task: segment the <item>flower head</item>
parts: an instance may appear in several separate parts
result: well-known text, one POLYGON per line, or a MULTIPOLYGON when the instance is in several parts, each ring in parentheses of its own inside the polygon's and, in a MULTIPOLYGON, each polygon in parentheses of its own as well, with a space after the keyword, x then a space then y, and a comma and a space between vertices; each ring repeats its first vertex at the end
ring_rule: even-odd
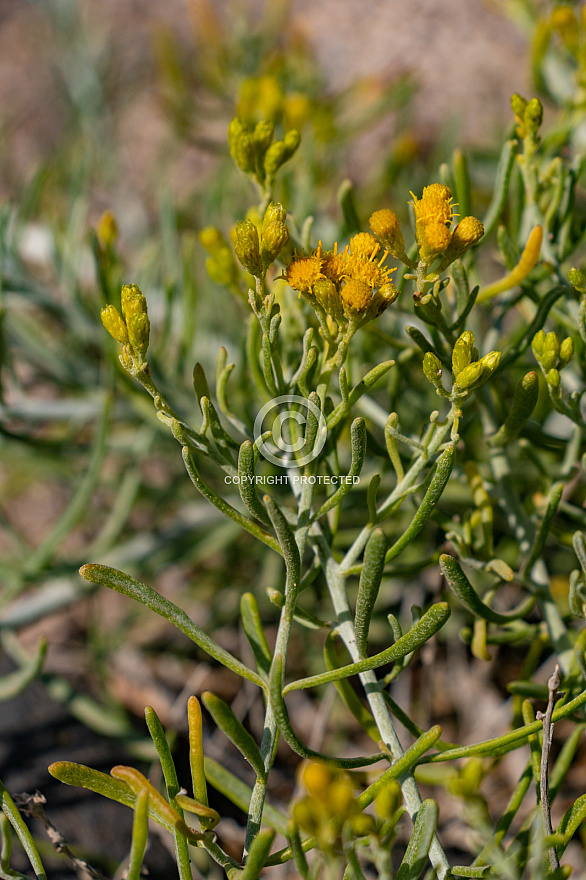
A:
POLYGON ((319 279, 324 277, 322 270, 322 258, 319 251, 305 257, 299 257, 293 260, 287 269, 286 274, 287 283, 295 290, 299 291, 299 293, 310 293, 314 285, 319 279))

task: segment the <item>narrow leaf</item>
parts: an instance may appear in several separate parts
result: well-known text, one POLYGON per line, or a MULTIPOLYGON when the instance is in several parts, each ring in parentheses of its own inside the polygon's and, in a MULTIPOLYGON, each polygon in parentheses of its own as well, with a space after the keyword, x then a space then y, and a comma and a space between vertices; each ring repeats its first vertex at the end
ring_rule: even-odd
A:
POLYGON ((361 657, 365 655, 370 624, 371 619, 380 586, 384 568, 387 543, 384 532, 380 529, 375 529, 370 536, 365 549, 363 566, 361 572, 356 603, 355 620, 355 628, 357 649, 361 657))
POLYGON ((428 799, 423 802, 416 815, 414 826, 406 852, 394 880, 418 880, 424 869, 428 859, 429 850, 434 836, 438 817, 438 806, 432 799, 428 799))
POLYGON ((370 669, 374 669, 391 662, 395 662, 410 653, 430 639, 446 622, 451 614, 447 603, 443 602, 433 605, 407 633, 392 646, 380 653, 340 668, 292 682, 283 690, 285 694, 291 691, 313 687, 355 675, 370 669))
POLYGON ((253 682, 264 689, 266 685, 255 672, 247 667, 216 643, 199 627, 192 621, 183 610, 148 586, 120 571, 100 564, 86 564, 80 570, 80 575, 87 580, 110 588, 134 599, 166 619, 179 629, 203 650, 216 660, 242 677, 253 682))
POLYGON ((236 747, 253 768, 257 776, 264 780, 267 778, 263 760, 258 747, 251 735, 243 726, 231 709, 222 699, 210 692, 203 692, 202 697, 202 702, 211 715, 217 726, 236 747))

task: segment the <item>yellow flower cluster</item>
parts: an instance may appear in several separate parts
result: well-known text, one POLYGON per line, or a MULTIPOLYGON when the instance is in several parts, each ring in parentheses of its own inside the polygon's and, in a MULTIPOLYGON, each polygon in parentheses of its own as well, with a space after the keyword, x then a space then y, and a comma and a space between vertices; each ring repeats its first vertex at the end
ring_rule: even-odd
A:
POLYGON ((289 266, 284 277, 290 286, 317 308, 321 308, 339 324, 350 320, 362 322, 378 317, 397 297, 397 290, 389 279, 391 269, 383 265, 388 253, 370 233, 359 233, 352 238, 348 247, 339 253, 337 243, 332 251, 324 251, 321 242, 318 247, 307 256, 296 257, 289 266))
MULTIPOLYGON (((484 233, 483 225, 473 216, 463 218, 452 230, 451 226, 455 216, 452 194, 448 186, 439 183, 435 183, 424 188, 421 199, 411 193, 416 225, 415 233, 418 250, 418 260, 428 266, 441 256, 437 271, 442 271, 470 247, 478 242, 484 233)), ((372 214, 369 222, 372 230, 377 239, 388 252, 411 268, 415 268, 415 263, 406 255, 404 239, 397 216, 390 209, 383 209, 372 214)))
POLYGON ((122 286, 121 295, 121 314, 115 306, 110 304, 101 309, 101 321, 108 332, 115 340, 123 345, 121 362, 128 365, 136 359, 139 365, 143 363, 149 346, 150 325, 147 309, 146 299, 136 284, 122 286))
POLYGON ((303 787, 308 794, 293 805, 292 818, 296 825, 304 831, 317 837, 319 846, 326 850, 334 846, 341 835, 343 826, 349 822, 354 833, 359 836, 364 836, 373 832, 377 826, 373 816, 359 812, 350 777, 344 772, 330 769, 322 764, 312 763, 305 763, 301 765, 300 780, 303 787))

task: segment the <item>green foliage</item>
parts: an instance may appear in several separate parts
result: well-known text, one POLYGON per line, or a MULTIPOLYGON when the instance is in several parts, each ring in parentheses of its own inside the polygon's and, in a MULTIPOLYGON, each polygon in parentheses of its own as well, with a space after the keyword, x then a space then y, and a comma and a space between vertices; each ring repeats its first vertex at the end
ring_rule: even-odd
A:
MULTIPOLYGON (((288 862, 302 878, 408 878, 568 876, 569 865, 558 865, 586 818, 584 795, 571 802, 553 833, 541 820, 569 779, 586 718, 585 420, 586 295, 583 208, 586 31, 570 7, 559 6, 534 21, 534 97, 513 94, 511 128, 485 191, 474 158, 457 149, 437 173, 418 167, 411 182, 396 173, 390 208, 379 195, 389 187, 353 188, 336 151, 403 98, 398 83, 349 127, 319 85, 316 66, 293 45, 285 46, 279 72, 265 70, 263 58, 283 21, 266 19, 250 42, 218 27, 212 9, 203 30, 210 39, 189 72, 168 33, 155 40, 165 104, 180 137, 203 138, 193 83, 231 105, 237 81, 241 92, 201 218, 195 214, 208 277, 194 267, 203 260, 181 209, 164 193, 150 267, 135 254, 125 262, 114 217, 106 213, 90 236, 96 282, 84 287, 70 254, 83 246, 71 222, 47 281, 67 292, 55 300, 18 254, 20 212, 5 209, 0 219, 4 295, 1 330, 2 443, 16 496, 35 481, 63 473, 69 490, 57 521, 34 546, 10 527, 1 642, 19 668, 0 679, 0 699, 10 699, 38 678, 90 726, 129 741, 159 763, 166 795, 139 770, 125 763, 108 774, 63 759, 51 765, 52 776, 128 806, 135 812, 127 877, 140 877, 151 819, 172 835, 180 880, 201 869, 205 876, 249 880, 288 862), (173 728, 166 732, 154 708, 146 708, 149 748, 103 685, 98 699, 72 692, 63 678, 44 668, 46 642, 28 657, 13 632, 106 587, 134 601, 119 634, 122 642, 156 612, 187 655, 242 681, 250 715, 211 691, 188 698, 190 787, 177 773, 173 728), (443 739, 439 701, 408 703, 394 684, 401 676, 447 698, 446 674, 457 678, 464 642, 471 664, 503 657, 515 667, 508 726, 490 738, 460 746, 457 725, 443 739), (531 759, 500 815, 483 793, 484 778, 499 772, 500 757, 529 743, 531 759), (189 588, 171 601, 156 585, 166 567, 180 563, 188 568, 210 614, 205 625, 192 620, 189 588), (441 808, 449 796, 466 806, 468 864, 457 866, 444 840, 441 808), (224 840, 214 789, 247 815, 243 853, 235 859, 224 840), (546 725, 527 697, 546 700, 551 724, 574 725, 548 776, 546 725), (291 707, 301 699, 335 721, 316 743, 291 707), (281 739, 291 765, 303 759, 290 805, 277 804, 276 778, 290 771, 277 748, 281 739), (13 368, 21 358, 58 393, 37 401, 13 368), (166 466, 162 485, 148 486, 141 466, 151 453, 166 466), (229 766, 207 755, 210 724, 231 752, 229 766), (97 536, 71 552, 65 539, 97 522, 97 536), (572 73, 575 91, 561 95, 555 69, 572 73), (559 663, 563 694, 542 684, 559 663), (224 647, 225 624, 243 635, 224 647), (239 598, 222 609, 222 585, 239 598), (329 209, 337 194, 338 242, 329 209), (543 802, 539 811, 529 799, 532 782, 543 802), (18 409, 15 388, 35 405, 18 409), (208 207, 220 227, 203 226, 208 207), (553 103, 552 122, 544 123, 545 102, 553 103), (226 186, 230 212, 218 194, 226 186), (423 800, 421 784, 436 786, 423 800), (142 283, 121 284, 128 273, 142 283)), ((14 828, 37 876, 44 877, 36 846, 9 793, 1 786, 1 878, 21 877, 11 866, 11 835, 14 828)), ((114 639, 101 633, 90 647, 104 682, 114 639)))

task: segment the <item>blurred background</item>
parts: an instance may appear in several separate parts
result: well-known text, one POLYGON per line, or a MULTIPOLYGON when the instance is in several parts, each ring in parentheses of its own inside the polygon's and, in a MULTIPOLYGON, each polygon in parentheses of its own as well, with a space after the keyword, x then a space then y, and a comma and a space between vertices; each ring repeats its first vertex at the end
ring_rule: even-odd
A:
MULTIPOLYGON (((0 776, 11 792, 43 790, 53 822, 106 874, 125 855, 131 811, 63 787, 49 778, 45 767, 57 758, 81 761, 107 771, 115 763, 146 758, 143 708, 152 704, 173 736, 185 736, 185 697, 206 688, 224 697, 254 727, 259 721, 235 678, 216 669, 167 625, 117 596, 82 583, 76 569, 89 560, 114 565, 151 584, 182 607, 235 654, 245 650, 237 628, 239 597, 252 587, 260 598, 281 576, 278 559, 259 556, 256 544, 196 495, 186 479, 176 443, 155 417, 150 400, 119 371, 115 344, 100 327, 99 307, 118 298, 121 283, 138 282, 147 296, 153 328, 150 358, 160 386, 187 419, 200 419, 191 385, 195 360, 213 377, 217 350, 223 344, 236 365, 231 386, 236 409, 249 392, 242 365, 242 325, 248 310, 236 296, 210 278, 198 232, 212 224, 228 235, 256 198, 228 155, 226 132, 231 117, 272 119, 280 132, 299 127, 303 142, 275 193, 295 217, 316 216, 316 241, 345 237, 337 195, 345 177, 354 183, 361 218, 386 205, 404 212, 409 193, 436 179, 438 166, 462 146, 473 162, 473 192, 477 211, 485 209, 504 132, 511 130, 510 94, 530 91, 528 35, 535 23, 536 3, 471 0, 269 0, 100 0, 0 0, 0 641, 0 674, 33 669, 41 637, 50 643, 42 673, 31 685, 0 691, 6 703, 0 718, 0 776)), ((485 688, 485 714, 466 712, 453 702, 433 711, 460 713, 460 736, 490 736, 489 724, 498 725, 499 673, 489 680, 490 664, 462 666, 461 695, 485 688)), ((240 846, 242 815, 222 803, 224 833, 240 846)), ((171 858, 155 840, 150 857, 151 877, 166 876, 171 858)), ((297 725, 310 731, 315 720, 309 699, 296 705, 297 725)), ((300 672, 322 663, 298 645, 300 672)), ((403 584, 389 583, 388 602, 401 608, 403 584)), ((210 756, 230 763, 219 739, 208 742, 210 756)), ((283 797, 290 795, 293 769, 281 779, 283 797)), ((53 877, 72 875, 62 860, 55 863, 53 877)), ((262 612, 276 620, 276 610, 265 599, 262 612)))

